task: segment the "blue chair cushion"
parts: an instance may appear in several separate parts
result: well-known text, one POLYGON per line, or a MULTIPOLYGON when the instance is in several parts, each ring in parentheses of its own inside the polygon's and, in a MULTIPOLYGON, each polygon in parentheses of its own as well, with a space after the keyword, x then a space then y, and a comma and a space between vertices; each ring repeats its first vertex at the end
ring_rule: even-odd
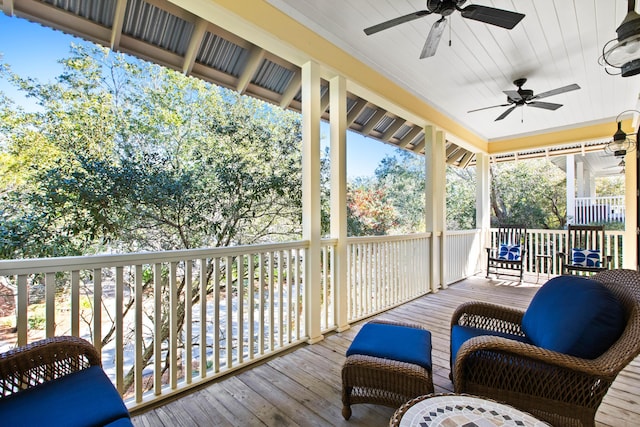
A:
POLYGON ((94 366, 19 392, 5 398, 0 399, 0 424, 10 426, 84 427, 113 425, 119 427, 132 426, 127 409, 123 402, 121 397, 100 366, 94 366))
POLYGON ((458 325, 453 325, 451 332, 451 353, 452 367, 458 352, 463 343, 472 338, 480 336, 486 336, 486 335, 506 338, 527 343, 531 343, 529 339, 526 337, 478 328, 458 325))
POLYGON ((521 249, 520 245, 516 245, 500 244, 498 258, 504 260, 516 261, 520 260, 521 256, 521 249))
POLYGON ((572 264, 577 266, 592 267, 600 267, 600 250, 588 250, 577 248, 572 248, 572 264))
POLYGON ((370 322, 364 325, 359 331, 346 353, 347 357, 355 354, 364 355, 393 360, 418 365, 431 371, 432 367, 431 352, 431 333, 424 329, 370 322))
POLYGON ((540 288, 534 297, 524 315, 522 323, 523 330, 534 345, 547 349, 587 359, 594 359, 606 351, 621 335, 626 325, 624 309, 622 305, 611 291, 597 281, 578 276, 560 276, 550 280, 540 288))

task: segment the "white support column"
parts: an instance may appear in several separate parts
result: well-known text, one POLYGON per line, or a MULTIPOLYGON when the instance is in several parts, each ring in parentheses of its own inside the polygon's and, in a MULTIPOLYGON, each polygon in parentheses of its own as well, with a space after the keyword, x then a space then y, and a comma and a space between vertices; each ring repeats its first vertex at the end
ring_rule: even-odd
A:
POLYGON ((566 155, 566 212, 567 224, 574 224, 575 218, 575 193, 576 195, 575 186, 575 159, 573 154, 566 155))
POLYGON ((491 217, 490 204, 490 158, 487 154, 481 153, 476 153, 476 228, 481 230, 480 237, 480 245, 481 251, 480 253, 479 264, 476 269, 482 269, 486 264, 486 251, 483 249, 489 246, 489 230, 491 225, 490 221, 491 217))
POLYGON ((323 339, 321 332, 321 246, 320 165, 320 119, 321 115, 320 106, 321 101, 320 90, 320 72, 318 64, 311 62, 306 62, 302 67, 302 217, 303 239, 309 241, 309 247, 305 261, 305 287, 306 317, 305 324, 309 343, 314 343, 323 339))
POLYGON ((576 183, 577 197, 588 197, 585 191, 586 187, 585 178, 585 164, 581 155, 580 158, 576 160, 575 165, 575 173, 576 183))
POLYGON ((432 126, 426 126, 425 131, 425 216, 426 231, 432 233, 430 255, 430 291, 435 292, 440 288, 446 288, 444 261, 445 248, 446 168, 445 136, 442 131, 438 131, 432 126))
POLYGON ((332 291, 336 293, 336 321, 339 332, 349 329, 348 318, 348 291, 347 268, 347 174, 346 147, 347 113, 346 82, 345 77, 337 76, 330 80, 330 133, 331 181, 331 237, 337 240, 335 251, 335 262, 333 266, 335 280, 332 291))
POLYGON ((623 263, 622 268, 636 270, 640 270, 640 261, 638 251, 638 190, 638 169, 639 163, 638 158, 640 152, 636 152, 628 153, 625 157, 625 210, 626 214, 625 221, 625 226, 623 242, 623 263))

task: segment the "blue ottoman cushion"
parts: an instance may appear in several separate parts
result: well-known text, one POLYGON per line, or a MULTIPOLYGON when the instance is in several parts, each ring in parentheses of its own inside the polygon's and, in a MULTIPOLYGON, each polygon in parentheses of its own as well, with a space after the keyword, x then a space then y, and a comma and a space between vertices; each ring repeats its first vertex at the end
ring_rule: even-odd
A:
POLYGON ((524 332, 535 345, 546 349, 587 359, 594 359, 606 351, 621 335, 626 325, 624 310, 622 305, 611 291, 597 281, 577 276, 560 276, 550 280, 537 292, 523 317, 522 326, 524 332))
POLYGON ((432 367, 431 352, 431 333, 427 330, 396 325, 370 322, 364 325, 358 333, 346 353, 347 357, 355 354, 364 355, 393 360, 418 365, 430 371, 432 367))
POLYGON ((0 399, 0 424, 10 426, 84 427, 91 426, 105 426, 110 424, 117 427, 132 426, 127 409, 123 402, 121 397, 100 366, 93 366, 88 368, 19 392, 5 398, 0 399))
POLYGON ((530 340, 526 337, 488 330, 466 326, 454 325, 451 331, 451 357, 452 362, 455 362, 457 354, 463 343, 472 338, 480 336, 496 336, 523 342, 531 344, 530 340))

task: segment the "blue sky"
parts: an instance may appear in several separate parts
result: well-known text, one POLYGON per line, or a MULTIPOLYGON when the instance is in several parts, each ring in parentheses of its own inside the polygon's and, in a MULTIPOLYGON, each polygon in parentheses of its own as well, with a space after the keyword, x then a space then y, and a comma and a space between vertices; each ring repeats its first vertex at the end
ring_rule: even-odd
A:
MULTIPOLYGON (((58 60, 68 56, 70 43, 87 43, 82 40, 20 18, 8 17, 0 12, 0 46, 1 62, 9 64, 15 72, 22 76, 27 76, 44 82, 51 81, 60 74, 62 68, 58 60)), ((360 135, 353 132, 347 132, 347 173, 350 178, 373 175, 375 168, 386 155, 394 155, 398 149, 387 144, 360 135)), ((34 103, 23 96, 4 80, 0 78, 0 91, 4 92, 8 97, 27 108, 34 108, 34 103)), ((326 137, 329 133, 328 125, 322 124, 322 135, 326 137)))

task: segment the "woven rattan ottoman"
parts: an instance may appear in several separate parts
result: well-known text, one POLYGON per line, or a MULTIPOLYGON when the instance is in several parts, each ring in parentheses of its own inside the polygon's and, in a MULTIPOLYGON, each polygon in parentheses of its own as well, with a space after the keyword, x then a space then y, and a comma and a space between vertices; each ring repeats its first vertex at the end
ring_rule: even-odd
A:
POLYGON ((421 395, 433 393, 433 386, 431 360, 431 335, 429 331, 417 325, 376 320, 365 324, 358 333, 346 353, 347 357, 342 369, 342 388, 343 416, 347 421, 351 416, 351 405, 361 403, 378 404, 397 408, 409 400, 421 395))

